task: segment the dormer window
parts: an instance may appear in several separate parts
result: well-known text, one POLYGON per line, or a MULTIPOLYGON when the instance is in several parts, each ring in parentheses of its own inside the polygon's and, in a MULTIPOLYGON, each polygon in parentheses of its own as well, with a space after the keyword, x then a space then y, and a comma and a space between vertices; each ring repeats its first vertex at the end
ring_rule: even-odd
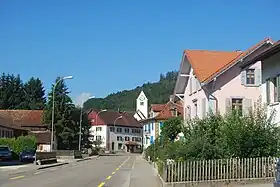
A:
POLYGON ((177 117, 178 116, 178 112, 176 108, 172 108, 170 109, 172 116, 177 117))

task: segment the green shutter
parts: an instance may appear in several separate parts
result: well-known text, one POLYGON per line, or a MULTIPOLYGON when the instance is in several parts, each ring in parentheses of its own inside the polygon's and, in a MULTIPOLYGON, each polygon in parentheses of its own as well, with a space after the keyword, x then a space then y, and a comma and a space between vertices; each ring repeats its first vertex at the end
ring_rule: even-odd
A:
POLYGON ((266 94, 267 104, 270 104, 270 79, 267 79, 266 84, 266 94))
POLYGON ((277 82, 277 102, 279 102, 280 100, 280 75, 278 75, 276 80, 277 82))
POLYGON ((226 112, 227 113, 231 112, 231 111, 232 106, 231 105, 232 101, 231 103, 231 98, 226 98, 225 102, 226 112))

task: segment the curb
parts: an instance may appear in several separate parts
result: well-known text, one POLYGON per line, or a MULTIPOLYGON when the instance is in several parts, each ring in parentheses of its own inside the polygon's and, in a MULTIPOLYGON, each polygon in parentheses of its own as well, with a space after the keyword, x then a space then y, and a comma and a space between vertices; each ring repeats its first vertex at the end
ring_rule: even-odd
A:
POLYGON ((48 168, 60 166, 65 165, 70 163, 66 162, 63 162, 65 163, 59 163, 51 165, 45 166, 43 166, 36 169, 38 170, 44 169, 48 168))
POLYGON ((95 156, 89 157, 86 158, 77 160, 76 162, 80 162, 88 160, 94 159, 99 157, 99 155, 95 156))

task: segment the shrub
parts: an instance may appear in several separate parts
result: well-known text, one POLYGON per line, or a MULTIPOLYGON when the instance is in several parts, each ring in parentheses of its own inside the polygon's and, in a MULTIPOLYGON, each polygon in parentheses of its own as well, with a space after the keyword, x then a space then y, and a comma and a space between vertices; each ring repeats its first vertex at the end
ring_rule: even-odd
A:
MULTIPOLYGON (((242 158, 251 157, 260 157, 277 156, 279 155, 278 150, 280 150, 279 143, 279 128, 273 122, 275 113, 268 114, 264 105, 259 104, 255 106, 255 111, 250 110, 247 115, 241 116, 239 112, 235 111, 232 111, 222 117, 219 113, 215 115, 212 113, 208 114, 204 119, 194 119, 186 121, 182 129, 186 141, 172 141, 178 131, 178 126, 174 125, 172 127, 173 130, 168 129, 166 125, 162 130, 166 130, 167 133, 163 133, 162 136, 169 137, 168 141, 155 141, 155 144, 148 147, 146 151, 147 156, 149 156, 154 160, 154 158, 159 158, 163 160, 171 159, 175 160, 198 159, 208 159, 231 158, 238 157, 242 158)), ((172 124, 179 124, 177 121, 172 124)))
POLYGON ((13 138, 0 138, 0 145, 4 145, 8 146, 17 154, 18 154, 24 150, 28 149, 32 149, 35 150, 36 148, 36 138, 33 136, 19 136, 21 137, 13 138))

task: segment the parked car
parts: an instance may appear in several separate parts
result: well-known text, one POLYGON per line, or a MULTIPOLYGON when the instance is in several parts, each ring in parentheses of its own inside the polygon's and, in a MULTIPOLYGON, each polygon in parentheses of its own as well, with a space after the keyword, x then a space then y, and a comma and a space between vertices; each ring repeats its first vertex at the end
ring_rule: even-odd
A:
POLYGON ((19 158, 20 162, 33 162, 35 159, 35 151, 33 150, 26 150, 24 151, 19 154, 19 158))
POLYGON ((0 160, 12 160, 12 152, 8 146, 6 146, 0 145, 0 160))

